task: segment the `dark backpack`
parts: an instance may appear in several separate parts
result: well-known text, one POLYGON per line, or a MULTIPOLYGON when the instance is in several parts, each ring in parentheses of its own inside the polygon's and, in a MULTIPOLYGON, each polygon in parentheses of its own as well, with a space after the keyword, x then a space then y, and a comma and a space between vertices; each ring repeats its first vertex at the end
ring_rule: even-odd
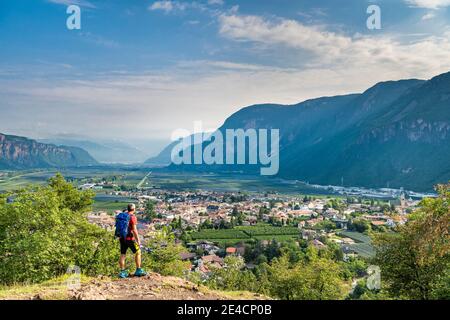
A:
POLYGON ((116 216, 115 229, 115 236, 119 238, 125 239, 127 237, 128 233, 129 224, 131 216, 126 212, 122 212, 116 216))

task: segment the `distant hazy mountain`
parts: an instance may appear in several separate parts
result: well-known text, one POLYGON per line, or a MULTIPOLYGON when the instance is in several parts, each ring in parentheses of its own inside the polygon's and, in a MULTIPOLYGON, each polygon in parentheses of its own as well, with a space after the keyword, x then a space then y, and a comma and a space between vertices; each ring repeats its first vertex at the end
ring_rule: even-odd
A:
MULTIPOLYGON (((279 177, 307 181, 311 183, 353 186, 380 187, 403 187, 415 190, 430 190, 435 183, 450 181, 450 73, 445 73, 428 81, 418 80, 409 80, 382 82, 360 94, 313 99, 294 105, 288 106, 271 104, 250 106, 237 112, 227 119, 219 130, 243 128, 280 128, 280 166, 279 177)), ((181 170, 220 171, 241 170, 252 172, 260 171, 257 166, 208 166, 204 165, 178 166, 171 165, 172 169, 181 170)))
MULTIPOLYGON (((173 142, 166 146, 157 156, 150 158, 144 162, 146 163, 144 164, 159 166, 166 166, 171 164, 171 157, 172 149, 180 142, 178 141, 173 141, 173 142)), ((191 135, 190 138, 193 142, 193 140, 197 135, 197 137, 201 137, 202 133, 198 134, 200 135, 194 134, 196 135, 191 135)))
POLYGON ((141 163, 148 157, 146 153, 128 144, 118 141, 111 140, 105 141, 95 141, 76 139, 65 137, 63 138, 57 138, 41 139, 38 141, 45 143, 50 143, 58 145, 72 146, 81 148, 87 151, 98 161, 104 163, 141 163))
POLYGON ((89 153, 82 149, 74 147, 58 146, 50 144, 46 144, 22 137, 0 134, 0 169, 20 169, 37 168, 60 167, 65 167, 84 166, 97 164, 97 161, 91 157, 89 153))
POLYGON ((167 146, 156 156, 146 160, 145 164, 151 165, 162 166, 166 166, 171 164, 171 153, 173 148, 178 142, 179 141, 174 141, 167 146))

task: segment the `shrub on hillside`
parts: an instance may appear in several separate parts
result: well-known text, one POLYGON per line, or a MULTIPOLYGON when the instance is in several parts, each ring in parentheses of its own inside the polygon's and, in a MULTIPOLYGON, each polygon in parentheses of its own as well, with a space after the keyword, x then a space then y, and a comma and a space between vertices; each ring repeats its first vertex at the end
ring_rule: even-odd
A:
POLYGON ((77 265, 85 275, 111 274, 116 269, 117 251, 113 235, 99 227, 91 224, 87 220, 85 214, 90 208, 94 194, 89 191, 79 191, 59 174, 49 180, 48 186, 33 187, 10 194, 0 196, 0 281, 4 284, 27 282, 40 282, 64 274, 70 265, 77 265), (12 197, 13 201, 6 201, 12 197))

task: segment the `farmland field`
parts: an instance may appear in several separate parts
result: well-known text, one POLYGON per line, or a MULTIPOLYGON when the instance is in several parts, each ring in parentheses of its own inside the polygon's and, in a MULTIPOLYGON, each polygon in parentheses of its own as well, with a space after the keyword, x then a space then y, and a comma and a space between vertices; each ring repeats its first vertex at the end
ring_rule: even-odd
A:
POLYGON ((371 240, 369 236, 363 234, 358 232, 347 231, 343 231, 338 234, 341 236, 347 237, 354 240, 354 241, 362 243, 370 243, 371 240))
POLYGON ((258 240, 272 240, 285 241, 291 239, 295 239, 299 233, 298 229, 294 227, 277 227, 265 225, 261 226, 241 226, 233 229, 215 230, 210 229, 192 233, 191 235, 193 240, 206 240, 221 244, 231 244, 241 242, 246 242, 258 240))
POLYGON ((102 194, 101 193, 96 195, 94 199, 93 210, 96 211, 105 211, 109 213, 113 213, 118 210, 122 210, 125 209, 130 202, 135 202, 135 200, 129 198, 117 196, 113 196, 102 194))
POLYGON ((372 246, 368 243, 354 243, 356 244, 349 245, 349 247, 357 252, 361 257, 368 258, 372 258, 375 254, 375 252, 372 246))
POLYGON ((58 172, 70 180, 74 180, 78 184, 88 183, 106 178, 114 177, 114 183, 136 188, 146 175, 152 170, 142 187, 147 188, 165 189, 174 191, 193 190, 208 190, 224 192, 234 192, 241 191, 252 193, 276 192, 281 194, 312 195, 319 197, 326 197, 332 194, 326 190, 317 189, 302 183, 283 180, 282 179, 248 175, 243 174, 197 173, 173 172, 163 169, 152 169, 144 167, 99 165, 94 167, 55 169, 41 169, 9 172, 9 176, 2 176, 0 180, 0 192, 5 191, 16 190, 30 184, 43 184, 58 172))
POLYGON ((246 239, 250 238, 248 235, 241 231, 234 229, 225 229, 223 230, 202 230, 198 232, 192 233, 192 238, 195 240, 204 240, 225 239, 246 239))
POLYGON ((66 169, 48 169, 20 171, 10 171, 7 176, 2 177, 0 184, 0 191, 10 191, 19 189, 31 184, 45 184, 49 178, 55 176, 59 171, 67 180, 74 181, 76 185, 103 179, 104 178, 113 176, 117 179, 116 183, 120 185, 136 186, 142 179, 146 173, 139 170, 135 170, 123 168, 108 167, 76 168, 66 169))
POLYGON ((268 241, 275 240, 281 242, 293 239, 297 239, 297 235, 260 235, 258 236, 254 236, 253 239, 260 240, 270 240, 268 241))
POLYGON ((246 238, 242 239, 211 239, 211 241, 220 246, 231 246, 236 245, 236 244, 245 242, 246 243, 254 241, 254 239, 250 238, 246 238))
POLYGON ((344 231, 339 233, 340 236, 349 237, 347 238, 353 239, 356 243, 347 246, 355 251, 361 256, 365 258, 370 258, 374 256, 375 252, 373 246, 371 245, 371 241, 370 237, 358 232, 344 231))
POLYGON ((298 228, 292 227, 278 227, 265 225, 263 226, 248 226, 236 227, 237 230, 241 230, 247 234, 251 237, 256 236, 265 237, 263 236, 282 235, 298 235, 299 231, 298 228))
POLYGON ((277 192, 283 194, 303 194, 314 195, 318 197, 330 195, 329 191, 317 189, 302 183, 295 183, 277 178, 272 178, 242 174, 220 173, 201 173, 171 172, 163 170, 158 171, 154 170, 152 174, 149 178, 149 185, 162 189, 177 190, 212 190, 222 192, 230 192, 243 191, 251 193, 255 192, 259 193, 272 192, 277 192))

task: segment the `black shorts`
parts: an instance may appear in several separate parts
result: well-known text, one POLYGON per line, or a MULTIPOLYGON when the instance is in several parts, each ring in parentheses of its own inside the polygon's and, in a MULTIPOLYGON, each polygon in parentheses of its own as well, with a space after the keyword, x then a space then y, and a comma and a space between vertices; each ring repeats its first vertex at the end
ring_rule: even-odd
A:
POLYGON ((133 254, 140 250, 139 246, 136 241, 132 240, 126 240, 121 238, 120 241, 120 250, 121 254, 126 254, 126 253, 129 247, 133 253, 133 254))

